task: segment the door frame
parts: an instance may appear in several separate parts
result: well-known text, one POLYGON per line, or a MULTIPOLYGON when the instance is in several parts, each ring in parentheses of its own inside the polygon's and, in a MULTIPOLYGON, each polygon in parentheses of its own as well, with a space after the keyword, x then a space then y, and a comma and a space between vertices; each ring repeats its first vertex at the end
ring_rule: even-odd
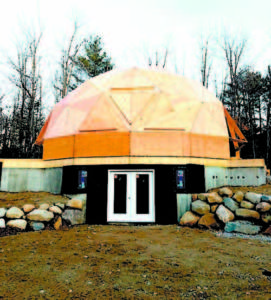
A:
MULTIPOLYGON (((155 169, 108 169, 108 183, 107 188, 108 186, 107 207, 107 222, 111 222, 140 223, 154 223, 156 219, 155 218, 155 169), (126 205, 127 204, 127 214, 114 214, 114 196, 113 198, 114 192, 114 184, 113 177, 116 173, 123 174, 127 174, 127 179, 130 177, 133 177, 133 175, 128 176, 128 174, 132 174, 137 175, 134 173, 149 174, 149 214, 138 214, 134 211, 134 214, 132 214, 132 210, 135 210, 136 206, 136 197, 135 193, 136 193, 134 188, 130 186, 129 179, 127 182, 127 191, 132 192, 134 195, 130 198, 127 193, 126 205), (131 202, 129 204, 128 198, 131 202)), ((134 185, 135 188, 135 182, 134 185)))

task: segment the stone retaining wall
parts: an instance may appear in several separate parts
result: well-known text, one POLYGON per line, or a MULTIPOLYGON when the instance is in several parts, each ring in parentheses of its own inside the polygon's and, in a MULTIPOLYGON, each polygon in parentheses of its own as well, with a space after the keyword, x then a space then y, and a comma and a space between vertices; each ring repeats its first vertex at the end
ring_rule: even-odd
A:
POLYGON ((50 205, 46 203, 41 204, 38 208, 31 204, 26 204, 21 208, 15 207, 15 206, 8 208, 0 208, 0 229, 3 230, 11 228, 17 229, 23 231, 37 231, 42 230, 48 228, 54 228, 56 231, 62 228, 63 224, 69 225, 86 224, 86 195, 82 194, 75 197, 68 201, 66 204, 62 203, 55 203, 54 205, 50 205))
POLYGON ((190 210, 183 215, 180 221, 180 225, 194 227, 213 229, 223 229, 227 232, 236 232, 248 234, 259 234, 257 233, 271 234, 271 196, 263 195, 250 192, 245 193, 238 191, 234 194, 230 188, 225 187, 216 192, 194 195, 192 195, 192 201, 190 210))

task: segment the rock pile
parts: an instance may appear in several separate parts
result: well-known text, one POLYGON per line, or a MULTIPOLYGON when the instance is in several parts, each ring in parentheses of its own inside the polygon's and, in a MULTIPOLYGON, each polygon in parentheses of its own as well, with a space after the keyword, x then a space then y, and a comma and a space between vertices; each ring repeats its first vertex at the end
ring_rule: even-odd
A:
POLYGON ((70 200, 65 204, 61 203, 55 203, 54 205, 50 205, 46 203, 42 203, 38 208, 31 204, 26 204, 21 208, 13 206, 8 209, 6 208, 0 208, 0 227, 2 231, 9 228, 14 228, 23 231, 37 231, 42 230, 48 228, 54 228, 56 231, 62 228, 63 223, 68 224, 74 225, 79 224, 84 224, 86 221, 86 195, 81 195, 70 200))
POLYGON ((271 235, 271 196, 262 195, 251 192, 244 193, 240 191, 238 191, 234 194, 230 188, 225 187, 216 192, 193 195, 192 198, 192 202, 190 210, 183 215, 180 221, 180 225, 194 227, 213 229, 223 229, 227 232, 235 232, 247 234, 257 234, 261 232, 267 234, 271 235))

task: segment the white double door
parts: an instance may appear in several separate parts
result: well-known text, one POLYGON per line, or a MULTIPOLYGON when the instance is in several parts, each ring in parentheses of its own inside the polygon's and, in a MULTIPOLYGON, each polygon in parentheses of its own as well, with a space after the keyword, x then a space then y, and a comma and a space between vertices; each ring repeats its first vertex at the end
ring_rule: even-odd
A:
POLYGON ((126 171, 108 170, 108 199, 107 222, 155 222, 154 188, 154 175, 153 171, 140 171, 142 170, 134 171, 126 171))

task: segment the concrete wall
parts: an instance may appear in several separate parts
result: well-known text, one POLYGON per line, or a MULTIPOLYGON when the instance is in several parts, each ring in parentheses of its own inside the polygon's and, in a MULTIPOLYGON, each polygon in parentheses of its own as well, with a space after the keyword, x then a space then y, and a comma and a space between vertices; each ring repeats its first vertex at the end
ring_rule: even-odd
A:
POLYGON ((206 190, 218 187, 225 186, 258 186, 266 184, 266 172, 264 167, 241 167, 231 168, 215 167, 211 167, 205 166, 205 186, 206 190))
POLYGON ((192 195, 190 194, 178 194, 176 195, 177 199, 177 219, 179 224, 180 219, 184 214, 185 212, 189 211, 191 206, 192 200, 192 195))
POLYGON ((35 192, 44 191, 57 194, 61 194, 62 176, 62 168, 35 169, 33 168, 29 169, 25 168, 2 168, 2 176, 0 186, 0 191, 13 192, 18 192, 31 191, 35 192))

